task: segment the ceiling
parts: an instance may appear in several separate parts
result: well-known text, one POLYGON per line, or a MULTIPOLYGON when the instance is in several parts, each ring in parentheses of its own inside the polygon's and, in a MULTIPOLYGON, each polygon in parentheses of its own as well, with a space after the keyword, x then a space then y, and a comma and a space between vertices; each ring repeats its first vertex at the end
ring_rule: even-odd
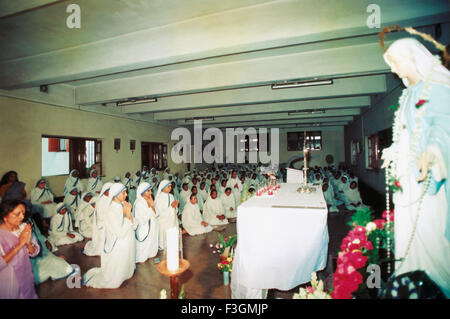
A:
MULTIPOLYGON (((194 119, 203 119, 203 127, 277 127, 281 128, 329 126, 343 127, 370 106, 372 97, 389 91, 387 78, 390 72, 382 57, 382 51, 378 41, 379 28, 370 28, 367 23, 373 13, 368 8, 372 0, 327 1, 323 0, 229 0, 225 1, 199 0, 77 0, 80 10, 81 28, 68 28, 66 22, 72 13, 66 9, 74 1, 40 0, 0 0, 0 94, 49 104, 175 126, 191 126, 194 119), (272 84, 317 80, 332 79, 332 84, 272 90, 272 84), (116 102, 154 97, 157 101, 117 107, 116 102), (40 85, 47 85, 49 92, 40 92, 40 85)), ((436 36, 436 25, 441 25, 443 39, 449 38, 449 1, 423 0, 377 0, 382 27, 392 25, 413 26, 436 36)), ((406 35, 400 32, 387 35, 386 44, 406 35)))

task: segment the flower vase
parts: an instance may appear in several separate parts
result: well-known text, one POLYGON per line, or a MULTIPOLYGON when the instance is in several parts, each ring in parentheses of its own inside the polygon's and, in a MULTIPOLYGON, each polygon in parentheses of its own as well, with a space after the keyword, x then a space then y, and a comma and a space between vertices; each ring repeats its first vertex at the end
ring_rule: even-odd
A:
POLYGON ((223 271, 223 281, 224 285, 229 285, 230 273, 227 271, 223 271))

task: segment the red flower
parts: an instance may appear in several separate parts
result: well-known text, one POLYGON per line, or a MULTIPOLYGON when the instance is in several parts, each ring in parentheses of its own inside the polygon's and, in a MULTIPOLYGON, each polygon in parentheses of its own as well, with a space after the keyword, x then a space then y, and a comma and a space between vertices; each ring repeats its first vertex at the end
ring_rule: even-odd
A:
POLYGON ((374 249, 370 241, 369 242, 365 233, 365 228, 361 226, 357 226, 354 230, 350 231, 349 232, 347 236, 343 239, 340 249, 344 252, 350 251, 359 250, 362 248, 366 248, 368 250, 374 249))
POLYGON ((399 181, 397 180, 395 181, 394 182, 394 186, 398 188, 401 188, 401 185, 399 181))
POLYGON ((229 264, 229 262, 225 259, 223 260, 222 261, 223 266, 224 265, 229 264))
POLYGON ((416 103, 416 107, 419 108, 427 102, 427 100, 422 99, 420 100, 416 103))
POLYGON ((384 223, 385 225, 386 221, 385 219, 377 219, 372 221, 377 225, 377 228, 382 229, 384 228, 384 223))
POLYGON ((333 282, 334 290, 331 296, 336 299, 347 299, 351 298, 351 293, 357 290, 359 286, 362 282, 362 275, 351 265, 347 265, 339 264, 333 277, 333 282))
POLYGON ((362 267, 366 264, 368 258, 367 257, 363 255, 361 251, 357 250, 358 251, 340 253, 338 257, 338 264, 348 265, 352 265, 355 269, 358 269, 362 267))
MULTIPOLYGON (((390 219, 389 217, 390 221, 392 221, 393 223, 394 219, 394 211, 392 211, 394 210, 390 211, 390 219)), ((387 219, 387 211, 384 211, 382 215, 382 219, 383 217, 386 221, 387 219)))

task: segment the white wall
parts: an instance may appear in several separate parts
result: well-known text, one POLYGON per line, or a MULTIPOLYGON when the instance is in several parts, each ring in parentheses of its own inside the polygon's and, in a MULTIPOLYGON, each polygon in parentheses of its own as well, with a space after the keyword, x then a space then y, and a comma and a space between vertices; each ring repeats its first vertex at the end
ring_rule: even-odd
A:
MULTIPOLYGON (((107 115, 54 106, 12 98, 0 96, 0 176, 10 170, 17 170, 20 180, 26 183, 26 190, 29 196, 35 183, 42 175, 42 135, 97 138, 102 140, 102 148, 104 181, 109 181, 117 175, 123 177, 125 170, 135 171, 141 168, 141 141, 168 143, 169 160, 168 164, 172 172, 179 171, 182 175, 185 170, 185 164, 176 164, 171 160, 170 151, 174 143, 170 139, 172 127, 107 115), (121 148, 117 153, 114 149, 114 138, 121 138, 121 148), (136 140, 136 149, 133 153, 129 148, 130 139, 136 140)), ((67 175, 48 177, 49 184, 56 196, 62 196, 67 175)), ((88 181, 84 180, 85 186, 88 181)))
POLYGON ((379 170, 371 169, 366 167, 366 152, 365 137, 391 127, 393 122, 394 110, 390 109, 390 106, 398 104, 398 100, 404 87, 398 79, 391 75, 387 76, 387 84, 388 92, 385 94, 372 99, 372 106, 368 108, 359 116, 355 117, 355 120, 345 128, 345 143, 346 165, 351 168, 354 173, 360 180, 374 189, 381 194, 385 194, 385 170, 379 170), (353 139, 360 142, 361 148, 361 152, 358 156, 357 161, 357 165, 351 167, 350 156, 350 143, 353 139))

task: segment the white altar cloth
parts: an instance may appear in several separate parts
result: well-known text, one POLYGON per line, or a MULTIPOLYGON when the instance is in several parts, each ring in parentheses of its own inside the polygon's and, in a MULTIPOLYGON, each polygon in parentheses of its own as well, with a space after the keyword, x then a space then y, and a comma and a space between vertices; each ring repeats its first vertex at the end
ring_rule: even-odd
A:
POLYGON ((273 197, 253 197, 239 206, 237 210, 237 245, 231 278, 232 298, 265 298, 261 290, 273 288, 283 290, 289 290, 299 285, 310 281, 311 273, 325 268, 327 260, 328 243, 329 239, 327 223, 327 206, 321 189, 319 186, 316 192, 309 194, 301 194, 296 191, 301 184, 281 184, 281 187, 273 197))

